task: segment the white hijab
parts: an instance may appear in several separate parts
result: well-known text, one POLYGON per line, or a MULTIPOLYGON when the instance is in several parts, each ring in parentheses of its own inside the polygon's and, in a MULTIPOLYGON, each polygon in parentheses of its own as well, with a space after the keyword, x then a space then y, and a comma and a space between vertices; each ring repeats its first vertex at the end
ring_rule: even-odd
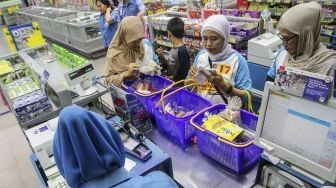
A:
POLYGON ((334 66, 335 62, 326 60, 332 59, 336 59, 336 52, 332 50, 327 49, 324 45, 320 43, 321 13, 321 6, 316 2, 310 2, 297 5, 291 8, 283 14, 278 25, 278 29, 283 30, 287 30, 299 36, 298 44, 297 57, 289 55, 288 61, 284 62, 284 65, 302 70, 327 75, 331 70, 334 66))
POLYGON ((224 38, 224 44, 220 53, 216 54, 214 54, 208 53, 211 59, 213 60, 217 60, 222 59, 230 53, 231 53, 232 49, 230 43, 229 45, 230 35, 230 27, 229 23, 227 19, 224 15, 213 15, 206 19, 206 20, 203 25, 201 32, 201 36, 203 37, 204 31, 209 30, 213 31, 217 33, 224 38))

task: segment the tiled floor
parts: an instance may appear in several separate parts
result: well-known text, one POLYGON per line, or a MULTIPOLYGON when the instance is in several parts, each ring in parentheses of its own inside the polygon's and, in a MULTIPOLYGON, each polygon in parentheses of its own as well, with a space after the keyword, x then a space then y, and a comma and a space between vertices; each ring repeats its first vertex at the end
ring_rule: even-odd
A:
MULTIPOLYGON (((8 113, 4 115, 0 115, 0 188, 34 188, 41 187, 37 176, 29 159, 32 152, 24 135, 15 117, 12 113, 8 113)), ((3 26, 0 25, 0 57, 11 53, 7 43, 2 32, 3 26)), ((100 75, 105 66, 105 58, 101 58, 93 61, 95 68, 100 75)), ((0 98, 0 114, 6 108, 0 98)), ((109 96, 103 96, 104 100, 107 100, 108 104, 112 104, 109 96)))
MULTIPOLYGON (((15 117, 12 113, 7 113, 7 114, 0 116, 0 188, 36 188, 40 186, 37 176, 29 159, 30 153, 31 155, 31 150, 25 137, 15 117)), ((0 25, 0 57, 10 53, 10 51, 7 43, 2 32, 2 28, 0 25)), ((0 109, 4 109, 4 104, 0 101, 0 109)))
POLYGON ((0 123, 1 121, 0 130, 0 187, 3 188, 8 188, 25 187, 34 188, 39 187, 39 183, 31 162, 30 163, 29 157, 31 153, 31 150, 26 139, 13 114, 9 112, 8 114, 0 116, 0 123))

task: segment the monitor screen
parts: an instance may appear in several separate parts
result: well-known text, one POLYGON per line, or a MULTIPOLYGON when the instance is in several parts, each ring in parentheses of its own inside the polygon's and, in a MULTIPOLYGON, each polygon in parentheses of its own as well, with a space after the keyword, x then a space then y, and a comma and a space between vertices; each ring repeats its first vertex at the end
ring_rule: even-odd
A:
POLYGON ((269 93, 262 125, 262 129, 260 133, 259 137, 300 156, 317 165, 331 170, 336 156, 336 109, 322 104, 280 92, 274 91, 271 90, 269 93))

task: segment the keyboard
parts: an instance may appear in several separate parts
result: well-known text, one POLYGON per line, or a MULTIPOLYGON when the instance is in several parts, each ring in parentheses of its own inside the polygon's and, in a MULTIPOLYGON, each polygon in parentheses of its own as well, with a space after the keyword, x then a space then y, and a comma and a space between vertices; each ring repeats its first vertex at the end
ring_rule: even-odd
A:
POLYGON ((49 186, 47 187, 52 188, 70 188, 70 187, 67 183, 65 179, 60 175, 54 178, 49 180, 48 183, 49 186))

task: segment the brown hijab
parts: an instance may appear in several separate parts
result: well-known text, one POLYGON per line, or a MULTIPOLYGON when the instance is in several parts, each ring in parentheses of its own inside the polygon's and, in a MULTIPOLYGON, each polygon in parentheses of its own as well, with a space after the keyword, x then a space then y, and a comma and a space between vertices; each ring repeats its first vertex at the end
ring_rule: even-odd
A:
POLYGON ((143 24, 139 18, 134 16, 130 16, 123 19, 120 24, 118 29, 111 43, 107 52, 106 63, 106 82, 112 84, 116 84, 114 85, 120 86, 123 81, 131 63, 136 63, 137 59, 143 56, 143 47, 140 52, 136 52, 130 48, 129 44, 137 40, 145 38, 144 29, 143 24))
POLYGON ((277 29, 284 29, 289 31, 294 34, 298 35, 299 39, 298 44, 298 49, 297 54, 300 55, 296 57, 289 55, 288 61, 284 62, 284 65, 306 71, 322 74, 330 74, 332 69, 336 67, 336 52, 332 50, 327 49, 324 45, 320 43, 321 14, 321 6, 316 2, 310 2, 297 5, 291 8, 282 15, 277 29))

